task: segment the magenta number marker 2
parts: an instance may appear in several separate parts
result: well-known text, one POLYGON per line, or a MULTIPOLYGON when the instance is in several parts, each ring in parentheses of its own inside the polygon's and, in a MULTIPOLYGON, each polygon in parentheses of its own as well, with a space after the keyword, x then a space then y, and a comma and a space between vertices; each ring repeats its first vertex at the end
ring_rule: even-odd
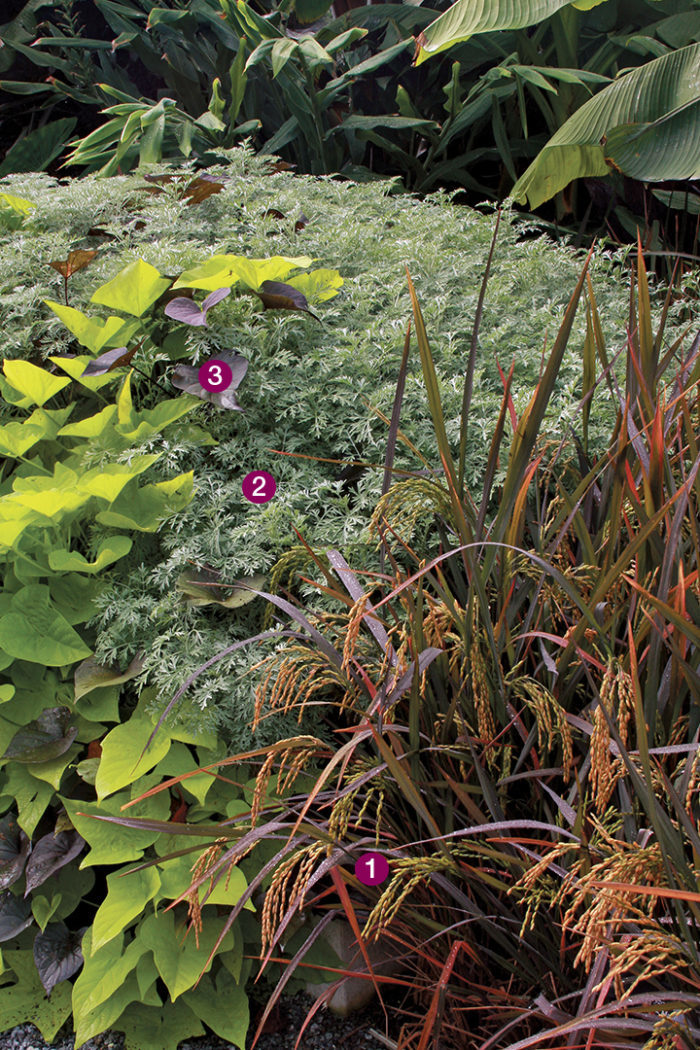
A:
POLYGON ((248 473, 243 480, 242 485, 242 492, 246 499, 252 503, 259 504, 267 502, 275 495, 276 489, 276 483, 272 475, 265 471, 261 470, 248 473))
POLYGON ((198 380, 203 389, 209 392, 218 392, 225 391, 231 385, 233 378, 232 368, 224 361, 217 359, 211 359, 199 367, 198 372, 198 380))
POLYGON ((388 863, 386 859, 382 854, 375 852, 369 852, 361 855, 355 863, 354 871, 356 876, 364 885, 373 886, 381 884, 388 877, 389 871, 388 863))

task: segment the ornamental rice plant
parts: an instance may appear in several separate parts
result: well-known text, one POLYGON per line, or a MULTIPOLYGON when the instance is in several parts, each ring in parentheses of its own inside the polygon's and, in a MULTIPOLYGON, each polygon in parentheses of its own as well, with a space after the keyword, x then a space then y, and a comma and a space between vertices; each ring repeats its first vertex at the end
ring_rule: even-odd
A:
MULTIPOLYGON (((283 944, 302 914, 310 932, 287 966, 268 1010, 334 915, 349 923, 358 945, 357 966, 385 1002, 388 985, 394 998, 386 1035, 401 1050, 524 1050, 531 1047, 693 1048, 700 1042, 700 854, 698 787, 700 772, 700 517, 700 338, 664 345, 664 320, 654 333, 641 245, 632 279, 627 340, 615 353, 606 348, 587 258, 535 393, 519 419, 515 413, 510 369, 490 447, 483 491, 474 499, 465 484, 472 377, 490 258, 480 297, 465 382, 459 453, 454 457, 446 432, 428 335, 409 274, 414 326, 441 463, 391 484, 410 341, 409 325, 389 433, 383 492, 371 522, 377 545, 377 571, 356 573, 337 550, 314 551, 303 542, 281 576, 299 576, 335 601, 336 613, 305 611, 278 593, 263 596, 296 625, 276 632, 282 643, 258 668, 256 723, 279 708, 301 714, 314 704, 334 722, 337 747, 305 735, 225 760, 259 765, 251 811, 214 829, 220 848, 193 878, 191 921, 198 922, 195 886, 220 879, 264 842, 280 842, 228 919, 229 926, 254 892, 263 889, 261 970, 284 956, 283 944), (581 432, 553 446, 541 426, 580 302, 584 295, 587 323, 582 359, 581 432), (604 456, 589 456, 587 430, 595 390, 605 382, 614 395, 618 415, 604 456), (353 866, 369 850, 385 856, 390 874, 381 885, 364 886, 353 866), (413 549, 410 530, 421 514, 433 522, 434 548, 413 549), (503 485, 493 486, 506 425, 514 430, 503 485), (398 968, 387 974, 371 958, 377 941, 390 951, 398 968), (612 366, 623 352, 628 362, 623 390, 612 366)), ((340 968, 321 1005, 350 971, 340 968)), ((114 816, 114 822, 139 827, 140 821, 114 816)), ((186 835, 188 826, 169 824, 168 831, 186 835)))

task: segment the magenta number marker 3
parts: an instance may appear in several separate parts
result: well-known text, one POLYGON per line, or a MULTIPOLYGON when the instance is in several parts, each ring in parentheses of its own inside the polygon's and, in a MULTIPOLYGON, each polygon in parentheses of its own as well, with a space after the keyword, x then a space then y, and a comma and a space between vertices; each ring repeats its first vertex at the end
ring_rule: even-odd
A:
POLYGON ((375 852, 369 852, 361 855, 357 860, 355 864, 354 871, 357 878, 365 885, 372 886, 381 884, 389 876, 389 866, 387 860, 382 854, 375 852))
POLYGON ((275 495, 276 489, 276 483, 272 475, 265 471, 260 470, 248 473, 243 480, 242 485, 242 492, 246 499, 252 503, 259 504, 267 502, 275 495))
POLYGON ((218 392, 225 391, 231 385, 233 378, 232 368, 224 361, 217 359, 211 359, 199 367, 198 372, 198 380, 203 389, 209 392, 218 392))

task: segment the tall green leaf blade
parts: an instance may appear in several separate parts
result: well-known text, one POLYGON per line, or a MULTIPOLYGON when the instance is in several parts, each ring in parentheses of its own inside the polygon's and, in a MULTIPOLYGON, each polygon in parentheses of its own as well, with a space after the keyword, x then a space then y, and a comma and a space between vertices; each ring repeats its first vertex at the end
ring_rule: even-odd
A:
POLYGON ((430 56, 446 50, 455 44, 465 41, 476 34, 504 30, 520 29, 539 23, 570 4, 571 0, 487 0, 458 0, 455 4, 431 24, 416 38, 419 50, 415 63, 417 67, 430 56))

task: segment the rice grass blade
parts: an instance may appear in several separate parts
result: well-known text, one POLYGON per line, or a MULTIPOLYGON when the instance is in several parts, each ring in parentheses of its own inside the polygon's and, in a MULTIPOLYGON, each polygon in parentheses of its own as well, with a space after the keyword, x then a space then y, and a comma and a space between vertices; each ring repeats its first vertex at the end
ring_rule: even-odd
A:
MULTIPOLYGON (((687 483, 677 491, 641 529, 606 573, 602 575, 589 600, 590 608, 594 608, 603 599, 625 567, 649 539, 659 523, 686 487, 687 483)), ((571 633, 567 647, 558 662, 558 673, 562 677, 569 664, 586 628, 583 618, 571 633)), ((606 651, 611 655, 609 640, 598 628, 599 635, 606 651)))
POLYGON ((461 499, 464 499, 464 480, 466 461, 466 451, 468 431, 468 423, 473 387, 473 379, 478 341, 478 334, 482 318, 484 301, 501 218, 501 210, 499 206, 493 235, 479 294, 472 332, 470 349, 463 393, 460 428, 460 446, 458 468, 458 481, 457 490, 461 499))
MULTIPOLYGON (((548 405, 550 400, 571 332, 577 308, 583 289, 594 246, 592 246, 586 259, 580 276, 567 308, 549 357, 544 373, 533 394, 530 401, 519 422, 513 439, 501 501, 493 531, 496 536, 502 536, 505 525, 510 519, 514 504, 548 405)), ((486 558, 485 569, 488 575, 492 561, 486 558)))
MULTIPOLYGON (((355 574, 341 554, 337 550, 329 549, 326 555, 351 597, 355 602, 364 595, 365 591, 358 581, 355 574)), ((380 648, 383 654, 389 653, 392 666, 396 666, 399 657, 391 644, 386 630, 377 617, 372 615, 372 606, 367 606, 363 619, 380 648)))
POLYGON ((460 535, 467 543, 473 540, 472 530, 465 517, 463 506, 457 495, 457 478, 446 432, 437 376, 424 322, 420 307, 408 268, 406 270, 414 317, 415 331, 421 358, 423 376, 441 460, 452 493, 454 519, 460 535))
POLYGON ((656 400, 656 373, 658 362, 652 330, 652 320, 650 299, 647 275, 641 243, 641 239, 638 230, 637 255, 638 315, 638 333, 640 353, 640 361, 643 378, 641 390, 648 419, 653 415, 653 405, 656 400))
POLYGON ((489 501, 504 430, 505 418, 510 398, 510 392, 514 369, 513 361, 506 381, 500 410, 489 451, 483 488, 483 492, 476 525, 476 537, 481 538, 489 501))
POLYGON ((385 466, 381 495, 385 495, 391 484, 392 469, 394 460, 401 409, 405 387, 410 346, 411 324, 409 320, 407 328, 402 357, 397 382, 387 443, 385 466))

